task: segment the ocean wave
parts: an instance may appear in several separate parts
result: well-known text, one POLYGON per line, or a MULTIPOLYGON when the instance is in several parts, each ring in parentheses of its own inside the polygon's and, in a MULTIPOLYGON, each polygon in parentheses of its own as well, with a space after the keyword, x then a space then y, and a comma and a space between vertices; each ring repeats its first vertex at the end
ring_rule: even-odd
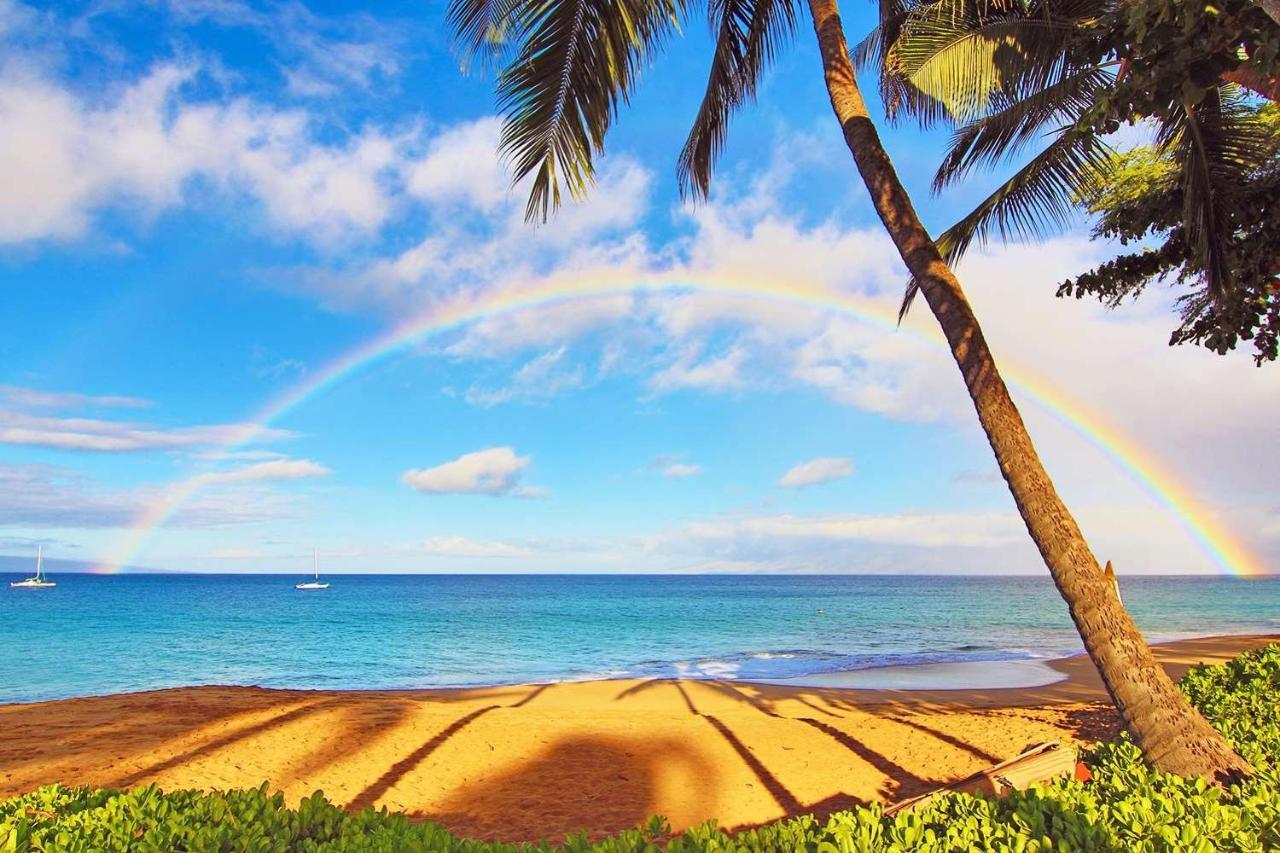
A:
POLYGON ((1003 649, 986 646, 975 646, 967 649, 952 648, 918 652, 890 653, 843 653, 824 650, 794 649, 743 652, 670 661, 648 660, 621 668, 626 677, 699 679, 704 680, 768 680, 837 672, 864 670, 895 666, 908 666, 944 663, 1042 659, 1047 656, 1024 649, 1003 649))

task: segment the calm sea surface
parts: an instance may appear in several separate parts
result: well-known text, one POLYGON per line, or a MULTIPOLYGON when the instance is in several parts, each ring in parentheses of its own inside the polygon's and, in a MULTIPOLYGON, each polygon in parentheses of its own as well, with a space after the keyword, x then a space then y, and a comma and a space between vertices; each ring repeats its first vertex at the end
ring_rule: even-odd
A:
MULTIPOLYGON (((54 590, 28 591, 0 587, 0 703, 197 684, 229 684, 308 688, 379 688, 441 686, 632 676, 768 679, 901 664, 1056 657, 1081 649, 1062 603, 1048 579, 878 576, 332 576, 329 591, 305 593, 293 590, 294 576, 165 575, 104 577, 64 574, 54 590)), ((1280 579, 1123 578, 1124 601, 1152 640, 1224 633, 1280 632, 1280 579)))

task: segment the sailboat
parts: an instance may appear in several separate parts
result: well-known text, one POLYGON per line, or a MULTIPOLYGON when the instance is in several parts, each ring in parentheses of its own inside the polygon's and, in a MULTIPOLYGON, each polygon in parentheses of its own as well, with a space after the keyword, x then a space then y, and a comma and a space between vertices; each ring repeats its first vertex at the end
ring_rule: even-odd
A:
POLYGON ((20 581, 10 582, 9 587, 17 589, 46 589, 56 587, 56 583, 48 580, 43 573, 42 562, 42 547, 37 545, 37 553, 36 572, 33 577, 20 581))
POLYGON ((329 583, 319 581, 318 568, 318 552, 313 549, 313 559, 314 581, 299 583, 295 585, 295 589, 300 590, 321 590, 329 588, 329 583))

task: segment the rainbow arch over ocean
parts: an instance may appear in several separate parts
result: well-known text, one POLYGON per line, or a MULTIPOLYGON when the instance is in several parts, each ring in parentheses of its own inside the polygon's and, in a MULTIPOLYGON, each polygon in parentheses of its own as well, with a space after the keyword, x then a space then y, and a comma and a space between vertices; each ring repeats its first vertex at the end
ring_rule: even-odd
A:
MULTIPOLYGON (((559 303, 610 296, 689 292, 712 293, 817 309, 853 318, 888 331, 897 330, 945 352, 945 343, 939 331, 930 324, 905 324, 898 329, 895 300, 881 303, 811 282, 741 273, 726 274, 684 269, 658 274, 619 270, 582 271, 569 278, 546 279, 487 293, 462 293, 442 301, 344 352, 268 401, 222 444, 222 450, 233 450, 253 442, 265 429, 318 394, 422 340, 483 320, 559 303)), ((1245 577, 1268 574, 1263 565, 1236 536, 1215 520, 1211 511, 1155 457, 1105 420, 1021 366, 1005 361, 1000 370, 1017 395, 1027 398, 1109 458, 1158 505, 1168 512, 1223 573, 1245 577)), ((94 567, 94 573, 111 574, 122 571, 176 512, 206 484, 199 476, 173 483, 134 519, 108 558, 94 567)))

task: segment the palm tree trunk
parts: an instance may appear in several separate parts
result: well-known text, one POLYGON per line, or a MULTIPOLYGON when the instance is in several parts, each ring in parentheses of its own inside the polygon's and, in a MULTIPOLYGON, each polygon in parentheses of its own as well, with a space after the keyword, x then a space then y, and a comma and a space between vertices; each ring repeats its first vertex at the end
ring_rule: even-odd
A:
POLYGON ((809 0, 832 106, 876 210, 939 323, 969 391, 981 423, 1021 515, 1067 605, 1088 652, 1132 736, 1152 767, 1186 776, 1202 776, 1224 781, 1248 773, 1251 769, 1189 703, 1160 666, 1091 551, 1043 467, 1019 413, 999 373, 976 318, 955 275, 946 264, 922 224, 883 147, 862 98, 848 52, 836 0, 809 0))

